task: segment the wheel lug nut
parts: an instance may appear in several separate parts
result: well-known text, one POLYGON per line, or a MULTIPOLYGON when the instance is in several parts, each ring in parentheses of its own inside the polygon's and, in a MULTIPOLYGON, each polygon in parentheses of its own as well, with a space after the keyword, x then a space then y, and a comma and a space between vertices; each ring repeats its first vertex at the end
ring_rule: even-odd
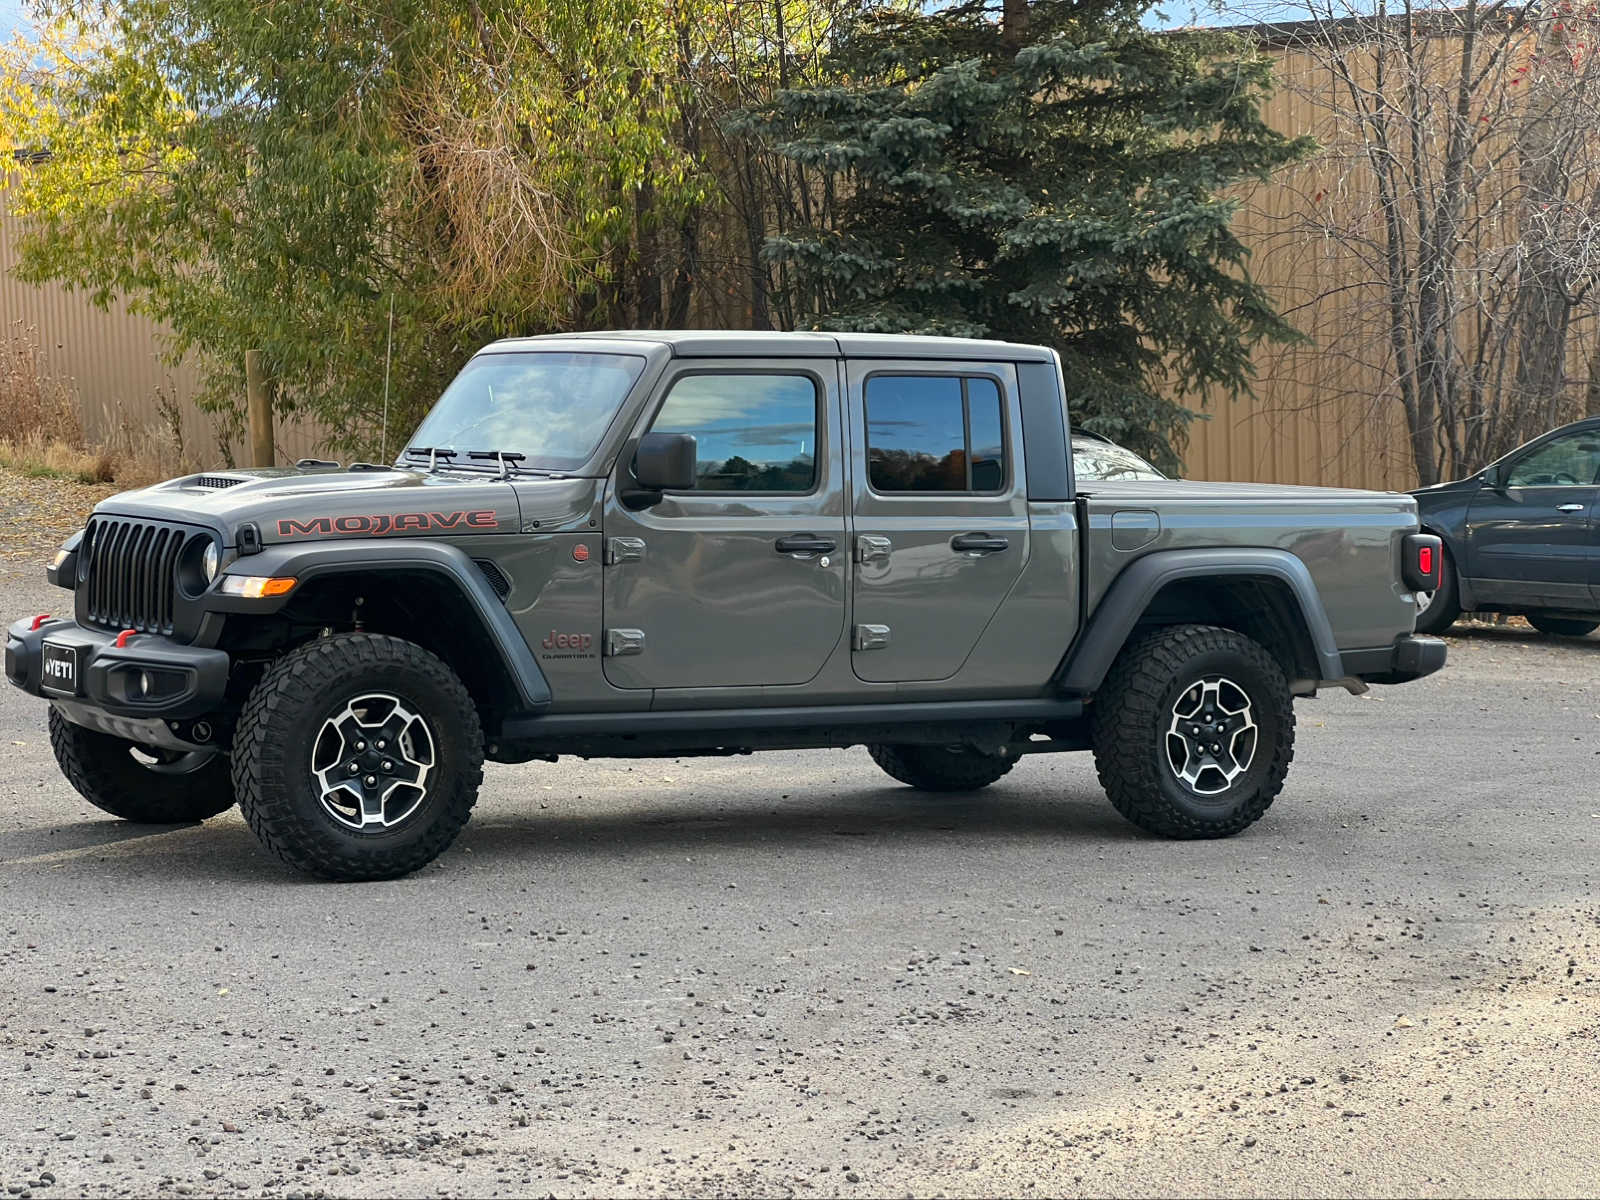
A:
POLYGON ((376 742, 377 749, 381 750, 386 749, 386 741, 381 739, 376 742))
POLYGON ((348 765, 348 769, 350 774, 354 775, 359 773, 359 765, 355 762, 350 762, 348 765))
POLYGON ((387 772, 391 770, 393 765, 391 761, 386 760, 381 763, 381 769, 387 772))
POLYGON ((361 751, 366 749, 366 745, 364 741, 358 741, 355 745, 356 751, 361 751))
POLYGON ((365 783, 369 786, 374 786, 377 782, 376 776, 370 775, 365 777, 365 783))

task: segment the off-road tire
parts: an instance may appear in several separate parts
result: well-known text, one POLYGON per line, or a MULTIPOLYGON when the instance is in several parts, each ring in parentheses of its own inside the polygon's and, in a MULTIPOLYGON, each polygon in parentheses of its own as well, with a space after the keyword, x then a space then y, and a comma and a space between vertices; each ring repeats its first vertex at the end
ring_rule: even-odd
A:
POLYGON ((1440 582, 1427 609, 1418 613, 1415 625, 1416 632, 1432 635, 1441 633, 1454 624, 1461 614, 1458 585, 1455 567, 1448 551, 1442 551, 1439 565, 1440 582))
POLYGON ((158 755, 141 750, 145 758, 135 757, 136 743, 74 724, 52 707, 47 718, 52 751, 66 779, 90 804, 118 818, 143 824, 178 824, 202 821, 234 807, 234 795, 226 758, 219 754, 195 759, 191 769, 182 762, 150 764, 144 760, 158 755))
POLYGON ((1527 621, 1538 631, 1547 635, 1577 638, 1586 636, 1600 627, 1600 622, 1590 621, 1579 618, 1571 618, 1542 613, 1531 613, 1526 616, 1527 621))
POLYGON ((455 673, 442 660, 411 642, 378 634, 344 633, 314 640, 284 655, 267 670, 249 696, 237 727, 232 756, 234 785, 242 813, 264 846, 283 862, 303 872, 328 880, 359 881, 397 878, 420 868, 445 851, 469 819, 482 780, 483 738, 476 706, 455 673), (359 831, 341 825, 325 811, 310 769, 316 738, 325 721, 354 698, 380 691, 402 698, 427 722, 436 760, 430 783, 414 812, 392 827, 359 831))
POLYGON ((1015 764, 1015 758, 988 755, 968 748, 910 744, 875 744, 868 747, 870 755, 880 768, 893 778, 919 790, 942 792, 963 792, 976 790, 995 782, 1009 772, 1015 764))
POLYGON ((1281 667, 1269 652, 1252 638, 1228 629, 1199 625, 1181 625, 1158 629, 1129 644, 1117 658, 1091 707, 1091 737, 1098 776, 1114 808, 1132 823, 1149 832, 1181 840, 1233 836, 1261 818, 1280 792, 1292 759, 1295 726, 1291 692, 1281 667), (1249 766, 1220 794, 1202 796, 1181 782, 1168 759, 1167 737, 1176 704, 1199 682, 1215 676, 1226 677, 1247 695, 1258 732, 1249 766))

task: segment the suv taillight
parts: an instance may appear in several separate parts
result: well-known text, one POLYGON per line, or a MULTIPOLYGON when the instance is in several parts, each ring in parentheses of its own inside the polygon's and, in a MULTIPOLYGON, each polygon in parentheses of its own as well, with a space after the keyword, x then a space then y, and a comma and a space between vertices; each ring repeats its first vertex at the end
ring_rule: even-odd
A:
POLYGON ((1441 563, 1443 550, 1441 541, 1436 535, 1415 533, 1405 536, 1402 548, 1402 579, 1409 590, 1431 592, 1438 588, 1440 581, 1441 563))

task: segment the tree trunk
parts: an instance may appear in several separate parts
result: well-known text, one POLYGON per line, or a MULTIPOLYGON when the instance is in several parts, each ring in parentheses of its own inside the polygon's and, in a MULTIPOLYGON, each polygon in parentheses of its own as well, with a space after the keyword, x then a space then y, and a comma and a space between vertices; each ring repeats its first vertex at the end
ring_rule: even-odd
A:
POLYGON ((1030 0, 1004 0, 1001 37, 1002 45, 1008 53, 1014 54, 1025 45, 1028 30, 1030 14, 1030 0))
POLYGON ((655 199, 656 195, 653 183, 647 176, 635 193, 635 265, 632 290, 635 301, 635 323, 637 328, 659 328, 662 316, 662 285, 660 269, 660 253, 655 199))

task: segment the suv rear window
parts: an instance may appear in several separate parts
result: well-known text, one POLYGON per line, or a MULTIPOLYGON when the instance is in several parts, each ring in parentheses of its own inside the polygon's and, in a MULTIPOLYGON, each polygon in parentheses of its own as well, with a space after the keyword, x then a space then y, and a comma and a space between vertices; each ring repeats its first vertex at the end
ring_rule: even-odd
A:
POLYGON ((869 482, 879 493, 996 493, 1003 489, 1007 477, 1003 410, 999 387, 993 379, 980 376, 913 376, 873 375, 867 380, 865 394, 869 482))

